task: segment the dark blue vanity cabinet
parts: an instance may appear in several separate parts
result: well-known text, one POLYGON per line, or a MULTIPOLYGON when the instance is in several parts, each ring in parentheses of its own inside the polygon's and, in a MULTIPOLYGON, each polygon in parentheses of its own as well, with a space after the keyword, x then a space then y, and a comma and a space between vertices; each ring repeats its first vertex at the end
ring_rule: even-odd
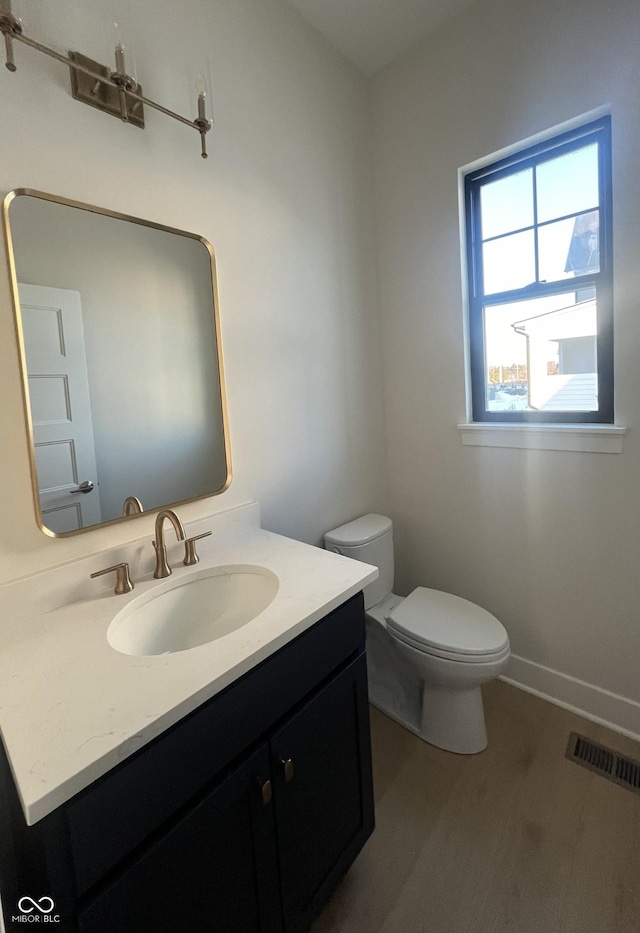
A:
MULTIPOLYGON (((10 820, 16 869, 2 880, 3 897, 33 889, 54 899, 61 921, 57 928, 70 933, 255 933, 301 933, 306 932, 374 828, 362 597, 360 593, 35 826, 28 829, 14 811, 10 820)), ((11 903, 5 903, 7 933, 23 928, 23 924, 11 925, 11 903)))

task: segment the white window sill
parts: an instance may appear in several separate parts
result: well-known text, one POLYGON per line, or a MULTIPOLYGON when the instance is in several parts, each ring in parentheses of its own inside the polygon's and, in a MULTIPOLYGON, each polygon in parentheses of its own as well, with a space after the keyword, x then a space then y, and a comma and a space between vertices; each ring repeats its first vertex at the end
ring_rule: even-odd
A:
POLYGON ((604 453, 622 453, 624 436, 627 428, 616 425, 572 424, 524 424, 502 423, 469 423, 458 425, 463 445, 473 446, 519 448, 526 449, 572 451, 604 453))

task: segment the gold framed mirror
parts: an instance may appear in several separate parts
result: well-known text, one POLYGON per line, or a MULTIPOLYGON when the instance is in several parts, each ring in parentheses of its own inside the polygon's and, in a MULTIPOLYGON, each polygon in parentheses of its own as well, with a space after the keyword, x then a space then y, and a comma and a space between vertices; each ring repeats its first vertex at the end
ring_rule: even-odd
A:
POLYGON ((14 306, 36 518, 41 530, 54 537, 75 534, 136 515, 139 501, 145 512, 223 493, 232 479, 214 250, 208 241, 195 234, 31 189, 17 189, 6 195, 3 213, 14 306))

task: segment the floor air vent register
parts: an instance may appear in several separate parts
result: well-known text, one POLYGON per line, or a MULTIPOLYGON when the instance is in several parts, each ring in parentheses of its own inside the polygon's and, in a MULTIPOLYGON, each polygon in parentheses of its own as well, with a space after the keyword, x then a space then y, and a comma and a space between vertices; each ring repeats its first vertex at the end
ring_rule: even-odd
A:
POLYGON ((619 785, 640 794, 640 762, 625 756, 605 746, 600 745, 581 735, 571 731, 567 748, 566 757, 572 761, 610 780, 619 785))

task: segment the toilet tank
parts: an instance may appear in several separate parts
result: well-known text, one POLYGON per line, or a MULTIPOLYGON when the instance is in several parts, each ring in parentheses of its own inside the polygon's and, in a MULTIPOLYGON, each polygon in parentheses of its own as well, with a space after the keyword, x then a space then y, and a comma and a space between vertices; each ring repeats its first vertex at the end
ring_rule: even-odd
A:
POLYGON ((364 587, 365 610, 383 601, 392 592, 394 577, 394 559, 392 529, 392 521, 384 516, 371 513, 341 526, 327 533, 324 539, 326 549, 375 566, 380 570, 378 579, 364 587))

